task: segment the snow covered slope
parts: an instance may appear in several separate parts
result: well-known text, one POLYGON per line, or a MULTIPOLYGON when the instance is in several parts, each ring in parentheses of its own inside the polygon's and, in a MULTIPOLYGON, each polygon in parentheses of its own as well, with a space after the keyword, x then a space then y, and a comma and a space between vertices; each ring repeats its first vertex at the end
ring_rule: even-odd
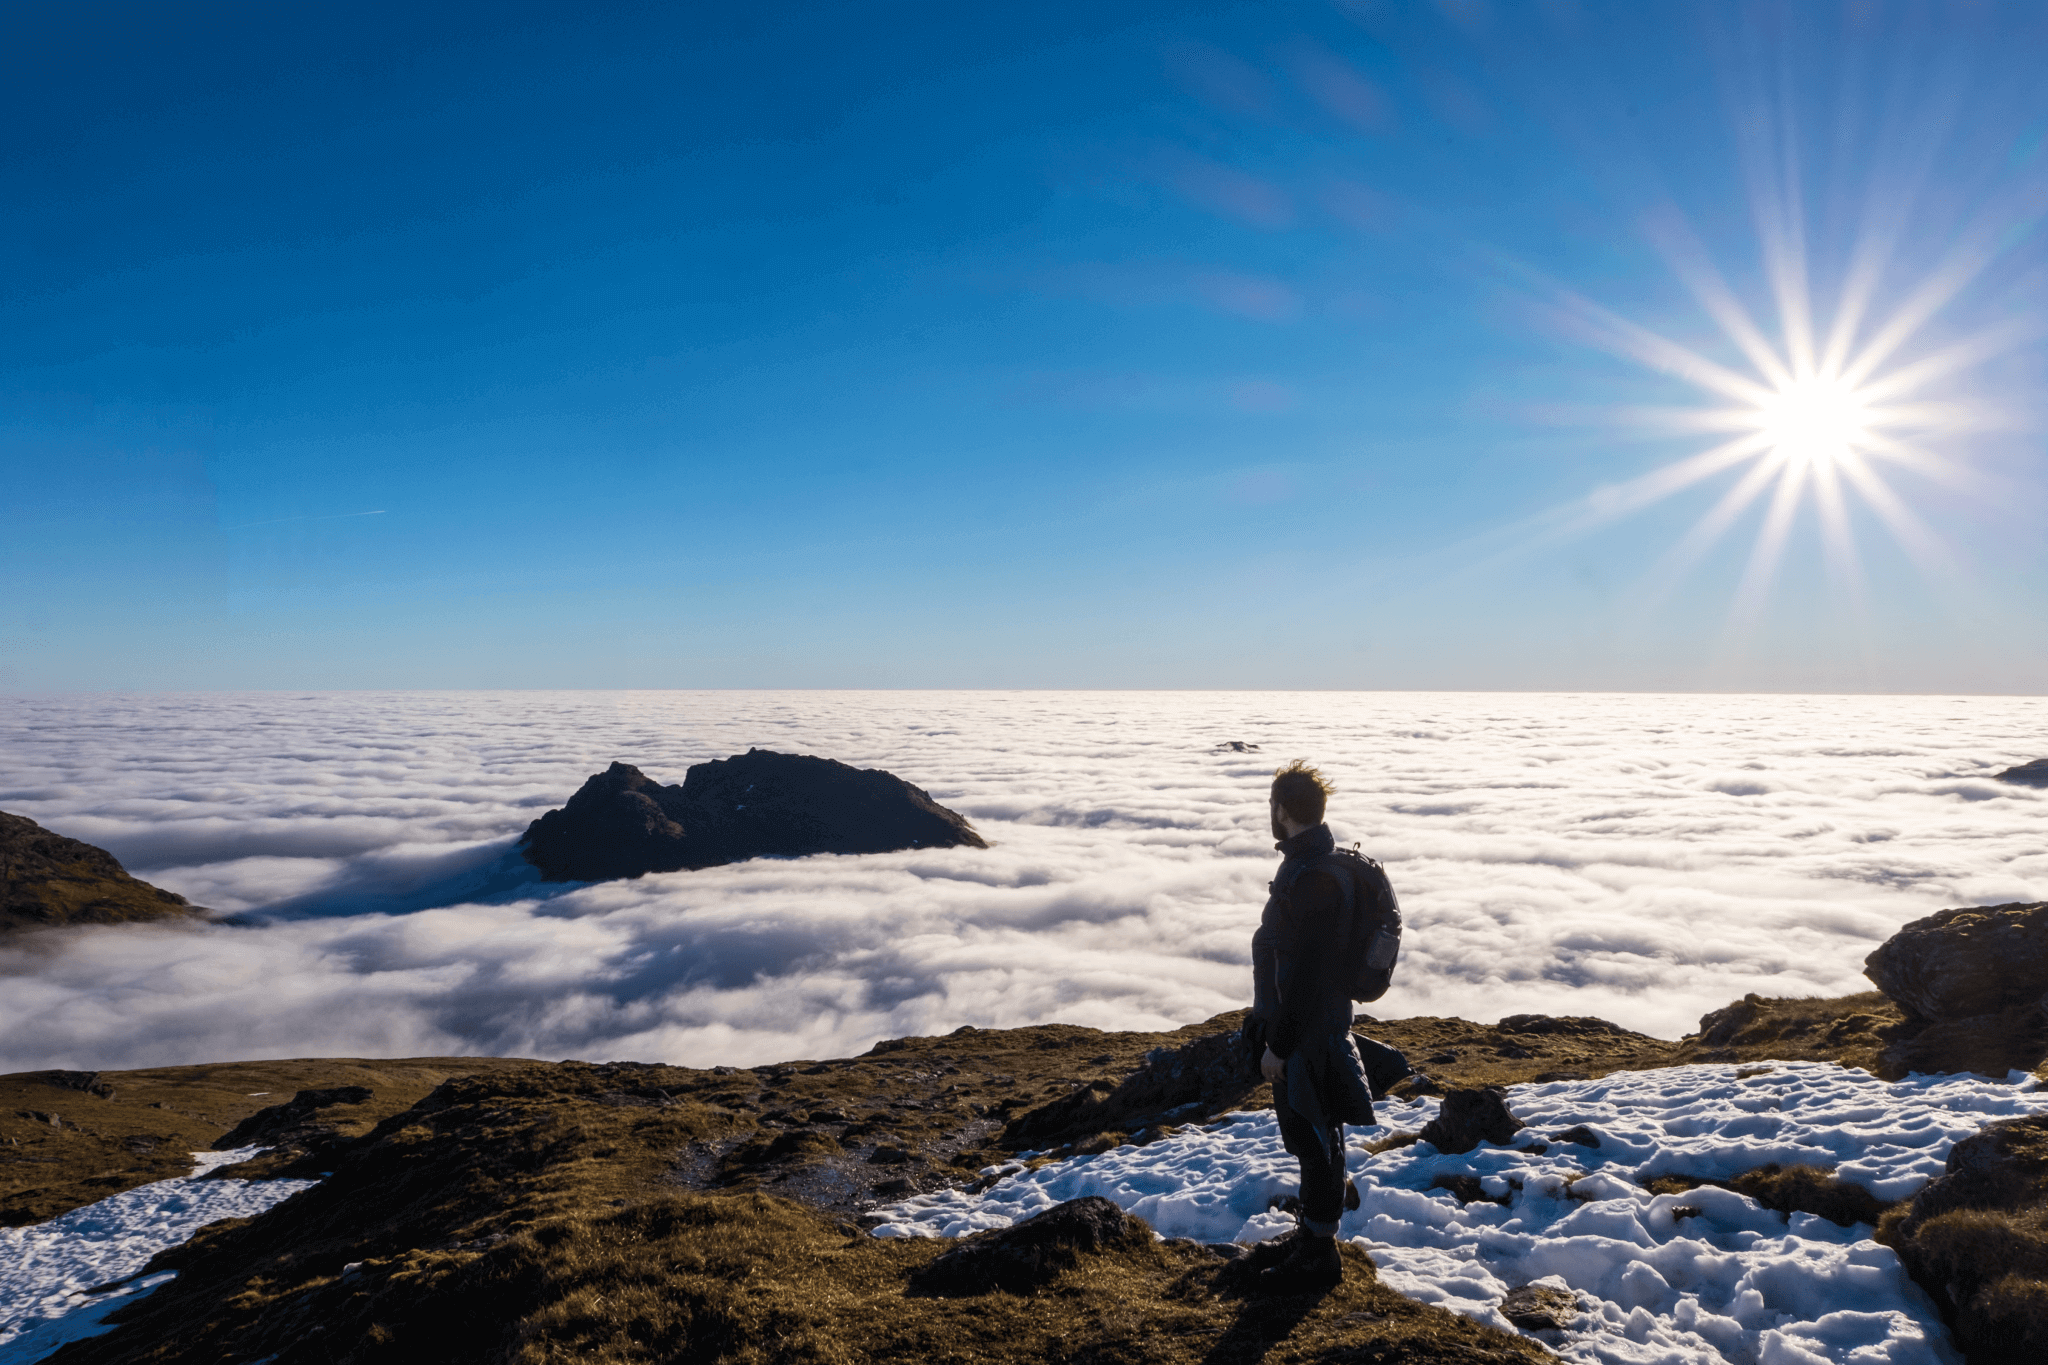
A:
MULTIPOLYGON (((1341 1229, 1370 1252, 1390 1288, 1509 1330, 1497 1306, 1510 1287, 1541 1280, 1575 1290, 1584 1311, 1552 1346, 1568 1360, 1617 1365, 1949 1365, 1957 1359, 1934 1309, 1867 1225, 1844 1229, 1809 1214, 1779 1214, 1742 1195, 1712 1187, 1653 1197, 1641 1184, 1663 1174, 1727 1178, 1769 1163, 1828 1165, 1887 1201, 1907 1195, 1939 1172, 1952 1144, 1991 1120, 2048 1109, 2048 1094, 2028 1077, 1916 1076, 1895 1084, 1826 1063, 1788 1062, 1768 1068, 1697 1065, 1511 1088, 1510 1105, 1528 1126, 1516 1146, 1548 1145, 1543 1153, 1489 1145, 1452 1157, 1421 1143, 1370 1156, 1364 1142, 1433 1119, 1436 1101, 1384 1104, 1385 1129, 1354 1130, 1350 1167, 1362 1198, 1341 1229), (1505 1206, 1429 1188, 1437 1175, 1472 1175, 1505 1206), (1551 1141, 1549 1135, 1583 1123, 1599 1138, 1599 1147, 1551 1141)), ((1287 1231, 1292 1220, 1267 1205, 1294 1190, 1296 1173, 1270 1112, 1245 1112, 1153 1143, 1026 1169, 1019 1163, 984 1193, 939 1192, 884 1208, 876 1236, 954 1236, 1008 1224, 1066 1199, 1099 1194, 1151 1222, 1162 1236, 1249 1242, 1287 1231)))
POLYGON ((137 1187, 34 1226, 0 1229, 0 1365, 28 1365, 70 1341, 106 1331, 101 1319, 136 1293, 145 1292, 174 1277, 171 1271, 137 1279, 116 1289, 90 1296, 85 1291, 136 1275, 156 1253, 187 1240, 200 1226, 223 1219, 256 1215, 315 1182, 299 1180, 204 1180, 207 1171, 252 1158, 261 1149, 252 1147, 232 1151, 194 1153, 198 1166, 193 1175, 137 1187))

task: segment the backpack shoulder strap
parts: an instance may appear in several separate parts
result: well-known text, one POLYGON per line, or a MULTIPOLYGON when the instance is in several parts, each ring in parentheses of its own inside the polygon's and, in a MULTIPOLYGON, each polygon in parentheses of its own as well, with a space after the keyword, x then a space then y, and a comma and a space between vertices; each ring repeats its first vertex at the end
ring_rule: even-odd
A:
POLYGON ((1321 871, 1331 875, 1338 884, 1347 910, 1356 904, 1358 885, 1353 865, 1358 861, 1356 853, 1340 850, 1306 859, 1272 884, 1272 889, 1283 894, 1290 892, 1297 881, 1309 871, 1321 871))
POLYGON ((1323 859, 1333 868, 1342 867, 1348 908, 1361 916, 1377 915, 1398 925, 1400 921, 1398 904, 1382 864, 1364 854, 1355 846, 1339 850, 1323 859))

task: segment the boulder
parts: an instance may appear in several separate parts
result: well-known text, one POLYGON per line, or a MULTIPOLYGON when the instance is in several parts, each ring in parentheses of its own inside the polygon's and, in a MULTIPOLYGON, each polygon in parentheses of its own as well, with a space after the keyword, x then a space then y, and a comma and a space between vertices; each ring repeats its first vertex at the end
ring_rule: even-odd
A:
POLYGON ((2048 1051, 2048 907, 2048 901, 1946 910, 1908 924, 1867 957, 1864 972, 1907 1016, 1903 1024, 1891 1030, 1876 1070, 1892 1079, 1913 1072, 1972 1071, 1995 1076, 2035 1066, 2048 1051))
POLYGON ((1429 1143, 1444 1154, 1461 1154, 1471 1151, 1482 1141, 1503 1145, 1510 1142, 1523 1125, 1508 1107, 1504 1091, 1498 1087, 1450 1089, 1443 1098, 1439 1115, 1421 1130, 1419 1141, 1429 1143))
POLYGON ((911 1276, 912 1292, 933 1295, 975 1295, 998 1289, 1028 1295, 1078 1263, 1085 1256, 1116 1252, 1156 1254, 1151 1227, 1098 1195, 1063 1202, 1013 1226, 974 1234, 911 1276))
POLYGON ((1936 1021, 1996 1014, 2013 1006, 2037 1004, 2048 990, 2048 901, 1945 910, 1906 925, 1867 957, 1863 973, 1912 1019, 1936 1021))
POLYGON ((54 833, 25 817, 0 811, 0 931, 72 924, 98 924, 193 918, 206 913, 177 895, 132 877, 110 853, 95 846, 54 833))
POLYGON ((987 847, 965 818, 933 801, 926 792, 880 769, 857 769, 833 760, 754 749, 741 756, 691 766, 682 785, 660 785, 629 764, 617 762, 588 780, 563 807, 535 819, 521 839, 523 855, 549 880, 594 881, 713 866, 765 856, 795 857, 823 853, 856 854, 951 846, 987 847))
POLYGON ((1552 1330, 1566 1328, 1582 1311, 1576 1296, 1568 1290, 1542 1284, 1530 1284, 1511 1290, 1501 1302, 1500 1311, 1514 1326, 1527 1330, 1552 1330))
MULTIPOLYGON (((1512 1196, 1508 1194, 1494 1196, 1487 1194, 1480 1176, 1468 1172, 1454 1173, 1439 1173, 1434 1176, 1428 1188, 1432 1190, 1441 1189, 1450 1192, 1461 1205, 1477 1202, 1490 1202, 1507 1208, 1512 1202, 1512 1196)), ((1348 1186, 1347 1192, 1355 1191, 1355 1186, 1348 1186)))
POLYGON ((2017 1210, 2048 1201, 2048 1113, 1994 1122, 1952 1146, 1942 1175, 1927 1183, 1915 1196, 1899 1229, 1903 1236, 1914 1236, 1929 1219, 1960 1210, 2017 1210))
POLYGON ((2048 757, 2009 768, 1996 775, 1997 780, 2020 785, 2039 787, 2048 787, 2048 757))

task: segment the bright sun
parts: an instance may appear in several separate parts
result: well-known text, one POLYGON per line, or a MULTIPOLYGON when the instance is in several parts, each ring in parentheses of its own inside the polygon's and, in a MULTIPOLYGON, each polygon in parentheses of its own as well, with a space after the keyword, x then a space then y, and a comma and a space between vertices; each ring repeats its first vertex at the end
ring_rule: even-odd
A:
POLYGON ((1757 406, 1755 422, 1771 451, 1788 464, 1810 468, 1840 466, 1869 438, 1873 412, 1853 387, 1840 378, 1813 378, 1788 382, 1757 406))
MULTIPOLYGON (((1980 259, 1954 261, 1919 288, 1890 317, 1873 317, 1876 271, 1854 272, 1832 319, 1818 319, 1797 251, 1785 246, 1771 272, 1779 315, 1773 339, 1701 254, 1673 251, 1674 266, 1747 366, 1712 359, 1575 295, 1560 294, 1564 314, 1594 343, 1693 385, 1709 399, 1705 405, 1631 410, 1631 420, 1664 433, 1720 433, 1718 443, 1618 485, 1602 488, 1560 523, 1564 535, 1578 534, 1722 475, 1736 475, 1722 493, 1641 577, 1642 599, 1655 602, 1738 524, 1748 510, 1762 503, 1762 518, 1731 607, 1731 627, 1753 619, 1760 610, 1803 505, 1812 508, 1827 559, 1840 583, 1860 594, 1861 572, 1850 507, 1853 495, 1929 573, 1941 571, 1947 552, 1910 506, 1886 481, 1886 467, 1961 486, 1965 472, 1937 446, 1996 418, 1991 412, 1942 398, 1944 383, 2017 343, 2019 332, 2001 325, 1909 358, 1920 329, 1983 267, 1980 259)), ((1786 232, 1771 240, 1794 243, 1798 234, 1786 232)))

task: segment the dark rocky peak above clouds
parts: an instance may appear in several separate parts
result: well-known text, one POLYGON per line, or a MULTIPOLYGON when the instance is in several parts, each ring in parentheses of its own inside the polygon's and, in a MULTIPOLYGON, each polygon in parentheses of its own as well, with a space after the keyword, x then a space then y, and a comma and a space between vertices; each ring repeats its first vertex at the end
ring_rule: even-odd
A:
POLYGON ((601 880, 707 867, 767 856, 795 857, 821 853, 857 854, 952 846, 987 847, 965 818, 933 801, 926 792, 882 770, 856 768, 830 759, 753 749, 740 756, 693 765, 680 785, 660 785, 631 765, 618 762, 588 780, 564 806, 535 820, 522 839, 523 854, 550 880, 601 880))
POLYGON ((693 765, 682 784, 683 794, 720 845, 723 862, 763 856, 799 856, 815 853, 874 853, 921 847, 988 846, 962 816, 934 802, 926 792, 880 769, 858 769, 830 759, 753 749, 738 757, 693 765))
POLYGON ((524 856, 550 880, 602 880, 712 865, 721 859, 703 855, 702 841, 692 841, 683 821, 687 814, 682 786, 657 784, 631 765, 614 761, 605 772, 591 776, 563 807, 545 814, 531 824, 521 840, 524 856))
POLYGON ((1997 780, 2020 785, 2048 787, 2048 757, 2014 766, 1996 774, 1997 780))
POLYGON ((204 913, 182 897, 132 877, 110 853, 95 846, 54 833, 25 817, 0 811, 0 932, 35 927, 132 922, 193 917, 204 913))

